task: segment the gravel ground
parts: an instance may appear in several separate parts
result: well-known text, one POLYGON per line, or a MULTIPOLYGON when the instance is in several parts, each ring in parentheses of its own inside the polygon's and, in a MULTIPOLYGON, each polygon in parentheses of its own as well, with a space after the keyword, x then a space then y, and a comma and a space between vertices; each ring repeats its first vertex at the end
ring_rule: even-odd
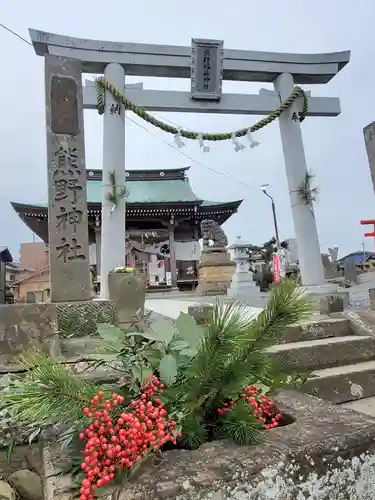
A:
POLYGON ((350 297, 351 309, 356 310, 366 310, 370 309, 369 289, 375 288, 375 272, 369 272, 358 276, 359 282, 357 285, 353 285, 350 289, 341 289, 344 290, 349 291, 350 297))

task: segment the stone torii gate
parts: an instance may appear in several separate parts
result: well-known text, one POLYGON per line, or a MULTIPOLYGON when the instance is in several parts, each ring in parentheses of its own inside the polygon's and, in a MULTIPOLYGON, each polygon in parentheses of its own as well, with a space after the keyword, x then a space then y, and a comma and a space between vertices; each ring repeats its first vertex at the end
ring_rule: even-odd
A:
MULTIPOLYGON (((104 74, 104 79, 121 93, 126 93, 127 100, 148 111, 260 115, 268 115, 290 97, 296 85, 328 83, 350 60, 350 51, 324 54, 290 54, 223 49, 223 41, 192 39, 192 47, 109 42, 68 37, 30 29, 30 35, 36 54, 46 58, 47 141, 50 199, 49 208, 51 271, 51 281, 68 266, 80 266, 80 278, 86 283, 84 265, 88 268, 85 258, 88 243, 86 214, 75 215, 77 228, 80 223, 80 238, 70 229, 63 235, 56 232, 56 165, 74 161, 84 168, 83 109, 98 109, 97 89, 91 85, 82 86, 82 73, 104 74), (125 75, 191 78, 192 86, 191 92, 150 90, 125 85, 125 75), (237 94, 222 94, 222 80, 274 83, 274 91, 261 91, 259 95, 237 94), (209 58, 209 76, 205 62, 209 58), (80 259, 78 246, 84 250, 80 259)), ((313 208, 299 199, 298 190, 306 178, 307 168, 299 117, 303 109, 303 99, 299 96, 279 117, 279 123, 298 251, 302 283, 317 293, 333 290, 325 284, 317 230, 313 208)), ((105 90, 103 145, 103 194, 101 238, 101 276, 102 298, 108 298, 108 273, 113 267, 124 264, 125 218, 125 202, 120 198, 115 210, 106 202, 109 185, 108 176, 111 171, 115 173, 117 188, 125 187, 125 119, 123 109, 110 91, 105 90)), ((309 97, 307 116, 331 117, 341 113, 339 98, 309 97)), ((81 199, 86 204, 86 190, 82 175, 79 184, 81 199)), ((75 204, 57 208, 68 213, 78 209, 75 204)), ((86 292, 81 300, 88 298, 86 292)))

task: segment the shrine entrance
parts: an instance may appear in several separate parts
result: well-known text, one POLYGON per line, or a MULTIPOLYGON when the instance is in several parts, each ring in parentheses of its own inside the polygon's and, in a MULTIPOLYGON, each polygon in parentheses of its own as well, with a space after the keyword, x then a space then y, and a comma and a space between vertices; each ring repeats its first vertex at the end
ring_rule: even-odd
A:
MULTIPOLYGON (((178 147, 191 140, 206 151, 217 141, 230 141, 236 151, 259 146, 255 132, 278 119, 280 130, 297 244, 302 284, 311 288, 329 291, 325 281, 314 211, 308 195, 302 197, 300 193, 308 174, 300 124, 308 116, 324 117, 340 115, 339 98, 313 97, 298 85, 328 83, 350 60, 350 51, 324 54, 287 54, 224 49, 223 41, 194 39, 190 47, 108 42, 68 37, 30 29, 31 39, 37 54, 45 57, 48 167, 49 179, 49 219, 52 301, 90 299, 86 199, 83 109, 97 109, 103 116, 103 177, 101 227, 101 298, 108 298, 108 271, 117 266, 124 264, 126 178, 125 159, 125 110, 130 110, 149 123, 172 135, 178 147), (188 112, 226 114, 266 115, 263 119, 245 128, 218 134, 198 131, 194 132, 173 126, 155 118, 152 111, 188 112), (144 90, 141 84, 125 85, 125 75, 191 78, 191 92, 144 90), (274 91, 260 89, 258 95, 222 93, 222 80, 274 83, 274 91), (99 79, 82 86, 82 73, 99 74, 99 79), (58 220, 64 210, 66 223, 57 230, 58 220), (61 259, 62 245, 66 259, 61 259), (65 178, 58 177, 64 169, 65 178), (62 197, 59 202, 57 189, 62 197)), ((178 220, 170 217, 172 282, 176 275, 173 262, 173 229, 178 220)))

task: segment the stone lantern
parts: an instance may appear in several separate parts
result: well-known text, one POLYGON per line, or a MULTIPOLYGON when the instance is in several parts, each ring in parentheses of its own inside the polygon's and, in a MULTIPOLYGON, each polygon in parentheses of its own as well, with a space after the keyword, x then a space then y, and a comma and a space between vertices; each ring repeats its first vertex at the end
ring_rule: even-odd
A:
POLYGON ((251 244, 245 241, 238 235, 237 239, 229 249, 233 251, 236 267, 232 278, 231 285, 227 292, 229 296, 235 296, 241 300, 248 301, 254 298, 255 299, 260 297, 260 290, 253 279, 253 274, 249 268, 249 256, 247 250, 250 248, 251 244))

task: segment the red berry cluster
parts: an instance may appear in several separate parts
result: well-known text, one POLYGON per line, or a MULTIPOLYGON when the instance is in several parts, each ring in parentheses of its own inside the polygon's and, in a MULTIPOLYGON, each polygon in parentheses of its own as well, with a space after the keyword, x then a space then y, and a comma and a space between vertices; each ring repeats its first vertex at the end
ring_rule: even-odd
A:
MULTIPOLYGON (((264 428, 269 429, 277 427, 279 424, 281 419, 281 415, 270 398, 265 395, 260 393, 260 390, 254 385, 245 387, 241 396, 241 398, 246 400, 252 408, 253 413, 257 420, 264 423, 264 428)), ((226 414, 235 406, 235 402, 231 400, 228 402, 224 403, 224 407, 217 410, 217 414, 226 414)))
POLYGON ((85 471, 85 475, 80 492, 80 500, 93 500, 95 489, 108 484, 115 476, 115 472, 119 469, 130 470, 135 463, 143 459, 148 452, 158 449, 168 442, 177 443, 173 433, 177 423, 168 418, 167 411, 156 394, 163 392, 164 387, 155 376, 143 384, 140 397, 132 402, 127 408, 121 410, 121 406, 125 401, 124 397, 113 393, 111 399, 105 400, 104 393, 100 392, 92 398, 90 407, 83 409, 83 413, 92 421, 79 437, 85 441, 84 458, 81 468, 85 471))

